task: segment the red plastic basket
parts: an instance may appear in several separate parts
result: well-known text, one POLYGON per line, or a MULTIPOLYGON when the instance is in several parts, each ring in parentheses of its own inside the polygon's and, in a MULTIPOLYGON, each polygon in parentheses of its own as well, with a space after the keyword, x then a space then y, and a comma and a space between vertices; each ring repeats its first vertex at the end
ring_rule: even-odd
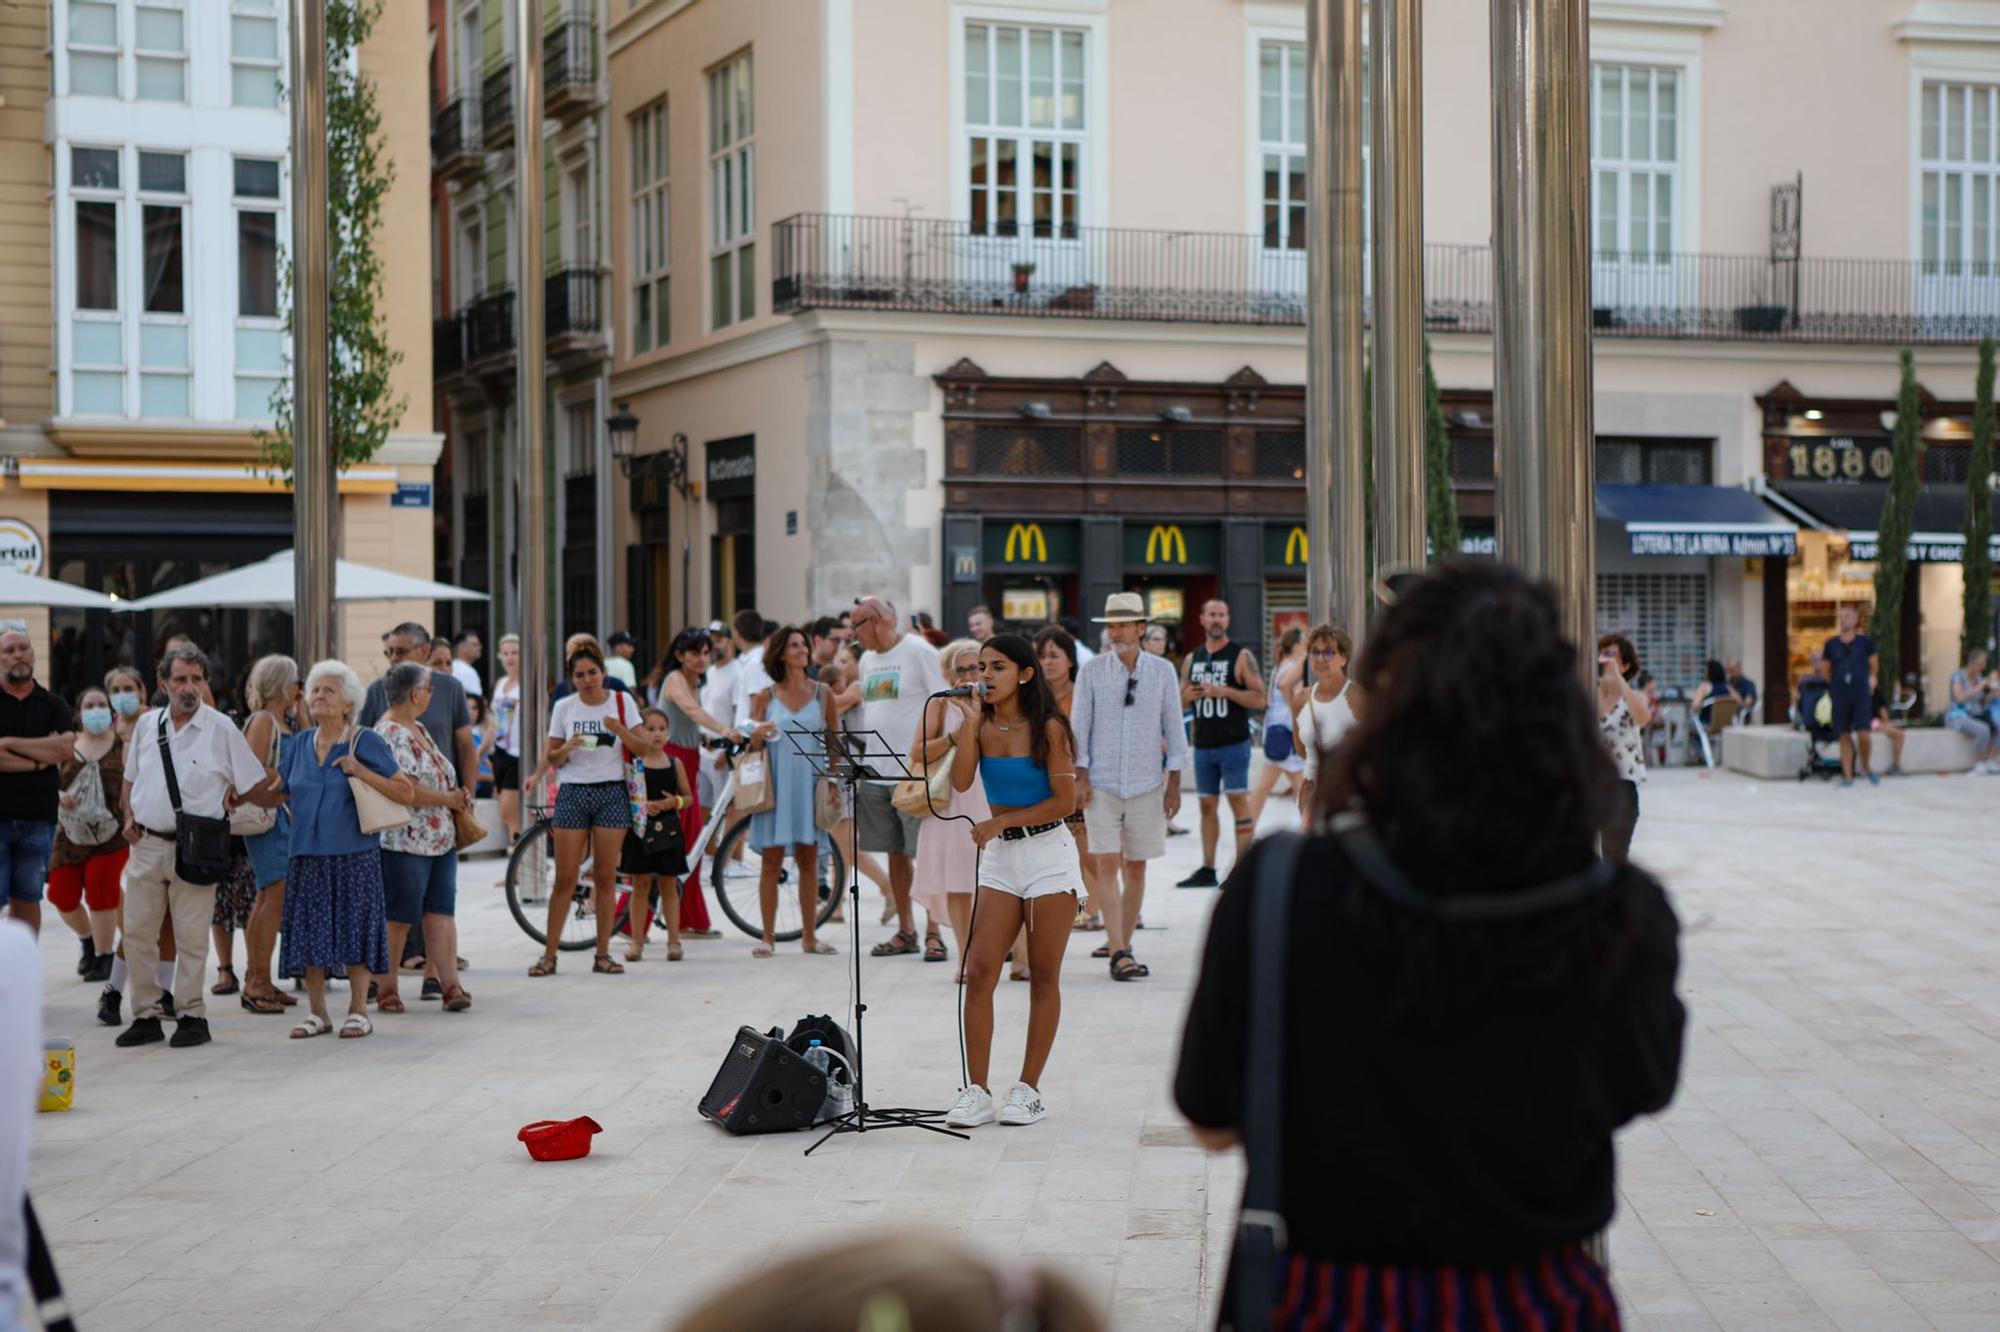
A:
POLYGON ((517 1135, 518 1140, 525 1144, 532 1158, 539 1161, 551 1161, 577 1159, 588 1156, 591 1150, 593 1136, 602 1131, 602 1126, 587 1115, 566 1121, 537 1121, 522 1128, 517 1135))

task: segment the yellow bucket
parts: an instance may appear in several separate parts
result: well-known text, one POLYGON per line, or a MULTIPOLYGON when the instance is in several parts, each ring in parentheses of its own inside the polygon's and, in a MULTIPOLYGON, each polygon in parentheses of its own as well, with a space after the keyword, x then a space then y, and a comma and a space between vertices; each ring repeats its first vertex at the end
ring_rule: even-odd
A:
POLYGON ((72 1109, 75 1084, 75 1042, 65 1038, 51 1038, 44 1042, 43 1085, 38 1108, 43 1112, 67 1111, 72 1109))

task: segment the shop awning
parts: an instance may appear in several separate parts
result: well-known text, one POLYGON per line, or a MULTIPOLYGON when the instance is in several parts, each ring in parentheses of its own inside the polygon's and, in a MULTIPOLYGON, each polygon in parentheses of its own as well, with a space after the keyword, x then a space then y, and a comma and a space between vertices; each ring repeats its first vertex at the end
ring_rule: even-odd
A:
MULTIPOLYGON (((1825 528, 1846 533, 1850 557, 1858 561, 1874 561, 1879 553, 1878 530, 1887 489, 1886 483, 1850 483, 1819 481, 1787 480, 1769 482, 1770 488, 1791 504, 1816 518, 1825 528)), ((1959 563, 1963 557, 1963 527, 1966 491, 1961 484, 1931 484, 1920 486, 1906 556, 1913 563, 1959 563)), ((1995 558, 2000 560, 2000 535, 1996 535, 1989 546, 1995 558)))
POLYGON ((1796 552, 1797 528, 1747 491, 1728 487, 1689 485, 1600 485, 1595 488, 1598 517, 1621 523, 1628 533, 1631 554, 1663 556, 1788 557, 1796 552))

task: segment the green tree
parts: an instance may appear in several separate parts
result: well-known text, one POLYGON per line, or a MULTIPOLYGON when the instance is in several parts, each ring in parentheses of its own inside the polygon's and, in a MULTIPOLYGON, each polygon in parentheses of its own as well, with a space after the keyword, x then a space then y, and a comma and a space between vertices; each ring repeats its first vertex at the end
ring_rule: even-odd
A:
POLYGON ((1986 645, 1992 628, 1991 584, 1992 478, 1994 467, 1993 443, 1996 423, 1994 395, 1995 363, 1995 341, 1990 335, 1980 342, 1972 439, 1966 486, 1965 543, 1962 568, 1964 578, 1961 659, 1986 645))
POLYGON ((1893 452, 1893 467, 1878 526, 1878 549, 1874 580, 1875 601, 1868 628, 1879 654, 1881 679, 1885 695, 1892 696, 1901 680, 1900 643, 1901 612, 1907 573, 1907 551, 1918 495, 1922 441, 1920 407, 1912 351, 1907 347, 1900 352, 1901 374, 1893 452))
MULTIPOLYGON (((331 344, 329 379, 331 442, 337 470, 371 460, 402 415, 407 402, 392 392, 391 373, 403 355, 389 346, 377 299, 384 280, 377 248, 383 200, 394 178, 394 166, 386 156, 372 80, 360 74, 356 55, 382 11, 383 0, 329 0, 327 7, 327 108, 330 284, 328 325, 331 344)), ((256 432, 260 466, 289 480, 293 464, 293 386, 289 375, 276 386, 269 402, 274 425, 256 432)), ((290 262, 280 266, 288 359, 293 325, 293 274, 290 262)))
POLYGON ((1426 400, 1425 457, 1426 526, 1431 561, 1435 563, 1459 558, 1461 537, 1450 472, 1451 444, 1438 385, 1431 365, 1431 346, 1425 339, 1425 384, 1426 400))

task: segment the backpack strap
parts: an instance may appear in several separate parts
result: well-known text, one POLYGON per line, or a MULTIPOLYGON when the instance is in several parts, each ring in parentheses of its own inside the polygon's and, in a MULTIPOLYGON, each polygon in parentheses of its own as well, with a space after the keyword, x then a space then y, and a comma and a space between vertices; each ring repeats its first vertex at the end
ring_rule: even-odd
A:
POLYGON ((1264 838, 1254 890, 1247 968, 1250 987, 1240 1130, 1246 1154, 1246 1179, 1236 1241, 1237 1329, 1270 1327, 1280 1254, 1289 1241, 1281 1208, 1283 1165, 1283 1069, 1289 972, 1290 912, 1298 863, 1305 839, 1294 831, 1264 838))

